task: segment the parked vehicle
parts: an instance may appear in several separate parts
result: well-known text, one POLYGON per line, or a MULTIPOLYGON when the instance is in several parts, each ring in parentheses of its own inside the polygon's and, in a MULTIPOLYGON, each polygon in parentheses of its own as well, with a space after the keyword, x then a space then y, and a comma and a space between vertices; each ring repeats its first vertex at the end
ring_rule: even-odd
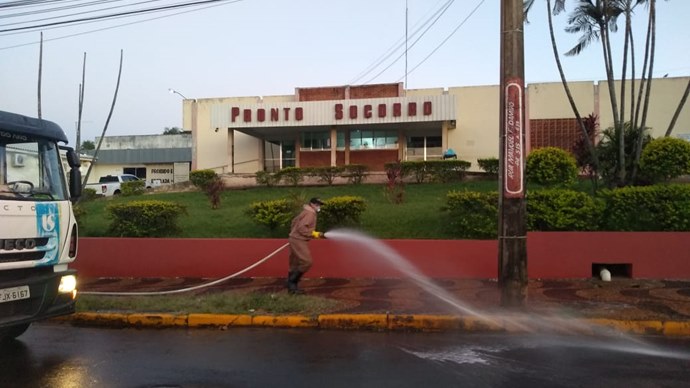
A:
POLYGON ((80 159, 73 149, 59 144, 68 142, 66 135, 58 125, 52 122, 7 112, 0 111, 0 342, 17 337, 27 330, 32 322, 52 317, 69 314, 75 312, 76 286, 76 271, 67 266, 77 258, 78 229, 71 203, 81 195, 81 175, 79 169, 80 159), (70 169, 68 187, 61 154, 65 155, 70 169))
MULTIPOLYGON (((98 183, 87 184, 85 187, 95 189, 96 193, 105 196, 121 195, 121 184, 125 182, 140 181, 142 180, 133 174, 122 174, 120 175, 109 175, 100 177, 98 183)), ((150 188, 152 187, 144 182, 145 188, 150 188)))

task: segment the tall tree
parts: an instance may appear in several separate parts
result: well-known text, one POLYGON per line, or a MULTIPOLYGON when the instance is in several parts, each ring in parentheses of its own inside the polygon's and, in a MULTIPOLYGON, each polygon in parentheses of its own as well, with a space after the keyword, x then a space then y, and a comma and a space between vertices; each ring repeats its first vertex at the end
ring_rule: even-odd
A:
MULTIPOLYGON (((564 90, 568 99, 569 103, 578 123, 582 137, 591 158, 593 170, 596 172, 599 167, 599 159, 587 126, 580 113, 573 97, 561 63, 560 56, 554 33, 552 13, 557 15, 565 10, 565 0, 555 0, 552 12, 551 1, 546 0, 549 32, 554 56, 564 90)), ((524 8, 525 22, 529 11, 533 5, 535 0, 527 0, 523 2, 524 8)))

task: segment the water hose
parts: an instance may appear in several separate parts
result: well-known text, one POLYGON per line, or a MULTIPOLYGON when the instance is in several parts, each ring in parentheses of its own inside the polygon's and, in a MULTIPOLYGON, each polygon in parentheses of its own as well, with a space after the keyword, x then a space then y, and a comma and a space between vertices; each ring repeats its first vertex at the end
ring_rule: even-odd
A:
POLYGON ((288 246, 290 243, 286 243, 268 255, 249 266, 237 272, 220 279, 198 285, 191 287, 181 289, 165 291, 137 292, 81 292, 78 294, 87 295, 121 296, 144 296, 165 295, 181 293, 192 291, 212 286, 238 276, 256 267, 269 259, 288 246))

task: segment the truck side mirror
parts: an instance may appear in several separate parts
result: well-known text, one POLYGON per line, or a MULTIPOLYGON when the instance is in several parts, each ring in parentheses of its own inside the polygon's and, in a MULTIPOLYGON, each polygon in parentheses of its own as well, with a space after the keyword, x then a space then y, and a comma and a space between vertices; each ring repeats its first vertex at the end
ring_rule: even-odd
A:
POLYGON ((82 192, 82 187, 81 180, 82 182, 81 172, 79 168, 81 163, 79 156, 71 147, 60 147, 66 151, 66 158, 69 166, 71 167, 69 177, 69 184, 70 198, 72 202, 76 202, 77 199, 81 196, 82 192))
POLYGON ((64 147, 65 150, 66 148, 66 156, 68 164, 71 168, 76 168, 80 167, 81 163, 79 157, 73 149, 69 147, 64 147))

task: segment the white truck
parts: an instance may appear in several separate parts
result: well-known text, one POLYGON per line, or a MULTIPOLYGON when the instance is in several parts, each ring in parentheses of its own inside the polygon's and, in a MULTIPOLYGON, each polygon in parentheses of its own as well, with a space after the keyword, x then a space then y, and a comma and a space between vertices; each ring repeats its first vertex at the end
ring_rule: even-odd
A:
MULTIPOLYGON (((109 175, 100 177, 98 183, 88 184, 84 187, 96 190, 96 194, 106 196, 121 195, 121 184, 127 182, 138 181, 142 180, 135 175, 127 174, 122 174, 120 175, 109 175)), ((152 188, 144 182, 145 188, 152 188)))
POLYGON ((68 267, 77 258, 78 230, 70 199, 74 202, 81 194, 80 161, 74 150, 58 143, 66 144, 68 140, 62 129, 55 123, 12 113, 0 111, 0 343, 17 337, 27 330, 32 322, 52 317, 69 314, 75 312, 76 288, 76 271, 68 267), (69 168, 69 185, 63 165, 63 155, 69 168))

